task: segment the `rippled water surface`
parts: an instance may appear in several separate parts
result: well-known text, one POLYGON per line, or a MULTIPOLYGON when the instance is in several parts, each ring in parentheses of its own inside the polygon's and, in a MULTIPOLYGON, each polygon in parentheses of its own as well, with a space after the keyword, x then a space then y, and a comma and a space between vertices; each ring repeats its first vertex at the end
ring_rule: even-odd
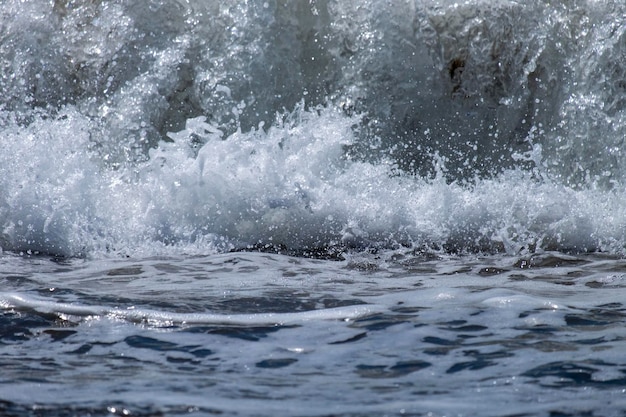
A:
POLYGON ((342 415, 620 415, 626 406, 625 311, 622 297, 626 283, 626 261, 600 256, 569 256, 553 253, 523 257, 489 256, 459 257, 409 252, 352 255, 341 261, 312 260, 272 254, 238 253, 192 258, 164 258, 127 261, 65 261, 4 255, 1 260, 0 409, 4 415, 288 415, 311 416, 342 415))

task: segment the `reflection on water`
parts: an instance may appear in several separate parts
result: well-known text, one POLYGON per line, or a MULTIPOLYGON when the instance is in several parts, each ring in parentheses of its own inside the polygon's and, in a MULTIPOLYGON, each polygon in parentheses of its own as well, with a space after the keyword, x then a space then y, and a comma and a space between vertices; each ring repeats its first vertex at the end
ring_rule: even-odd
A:
POLYGON ((64 268, 43 258, 3 257, 3 308, 1 320, 3 413, 28 417, 36 407, 40 415, 113 414, 107 406, 144 416, 225 413, 231 415, 381 415, 463 415, 468 414, 495 415, 549 415, 553 413, 611 415, 623 405, 626 365, 622 357, 626 311, 622 299, 624 261, 595 255, 575 256, 551 253, 526 257, 422 255, 389 252, 372 255, 358 254, 346 261, 325 261, 243 252, 212 257, 121 261, 75 261, 64 268), (142 321, 106 313, 116 309, 159 312, 142 321), (241 318, 234 325, 221 321, 216 315, 241 318), (190 323, 178 320, 182 311, 199 321, 190 323), (358 262, 378 265, 364 270, 353 266, 358 262), (33 399, 26 389, 37 385, 38 397, 33 399), (21 269, 19 279, 10 273, 21 269), (23 298, 16 306, 16 294, 23 298))

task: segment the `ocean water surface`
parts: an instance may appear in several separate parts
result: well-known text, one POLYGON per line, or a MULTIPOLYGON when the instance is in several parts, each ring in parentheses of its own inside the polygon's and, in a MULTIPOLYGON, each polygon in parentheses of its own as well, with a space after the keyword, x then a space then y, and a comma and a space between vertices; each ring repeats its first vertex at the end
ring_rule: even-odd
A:
POLYGON ((10 416, 249 416, 620 416, 626 414, 626 306, 626 155, 626 6, 621 1, 403 0, 202 1, 198 0, 4 0, 0 8, 0 414, 10 416))

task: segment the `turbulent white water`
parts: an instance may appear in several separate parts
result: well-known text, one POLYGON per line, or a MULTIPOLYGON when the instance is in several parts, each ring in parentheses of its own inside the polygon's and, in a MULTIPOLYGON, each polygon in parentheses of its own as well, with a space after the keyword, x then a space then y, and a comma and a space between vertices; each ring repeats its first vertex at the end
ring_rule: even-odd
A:
POLYGON ((13 417, 82 416, 424 416, 623 416, 626 408, 625 314, 626 182, 626 4, 620 0, 465 0, 294 0, 223 1, 205 0, 0 0, 0 415, 13 417))
POLYGON ((254 246, 296 253, 336 252, 349 248, 409 246, 451 250, 525 252, 535 248, 622 253, 625 244, 624 175, 624 52, 624 7, 620 1, 525 2, 501 1, 294 2, 114 1, 6 1, 0 7, 0 96, 0 245, 4 250, 78 256, 212 253, 254 246))

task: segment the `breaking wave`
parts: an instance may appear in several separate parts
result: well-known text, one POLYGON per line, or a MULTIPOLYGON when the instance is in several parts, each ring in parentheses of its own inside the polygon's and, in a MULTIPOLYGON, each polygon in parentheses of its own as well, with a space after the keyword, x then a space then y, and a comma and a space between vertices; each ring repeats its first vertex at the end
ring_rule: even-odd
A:
POLYGON ((529 2, 472 0, 461 4, 450 1, 263 1, 243 3, 234 1, 30 1, 9 0, 0 7, 0 243, 3 250, 69 256, 191 254, 255 248, 318 256, 354 249, 407 247, 460 252, 604 251, 622 255, 626 242, 624 137, 626 94, 626 6, 616 1, 529 2))

